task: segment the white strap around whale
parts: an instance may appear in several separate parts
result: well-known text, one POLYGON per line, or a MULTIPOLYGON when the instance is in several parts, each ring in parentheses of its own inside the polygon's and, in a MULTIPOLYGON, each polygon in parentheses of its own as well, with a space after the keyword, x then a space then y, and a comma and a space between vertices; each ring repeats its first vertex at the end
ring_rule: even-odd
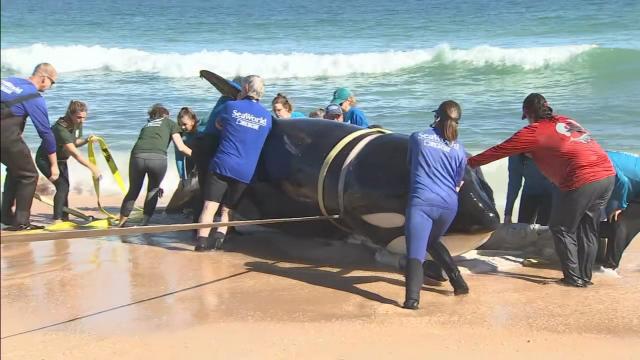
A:
MULTIPOLYGON (((362 135, 373 134, 377 133, 380 134, 384 134, 391 133, 391 131, 380 128, 373 129, 361 129, 349 134, 339 141, 331 150, 326 157, 319 173, 317 191, 318 204, 322 214, 327 217, 328 215, 324 202, 324 184, 328 170, 334 159, 344 147, 357 138, 362 135)), ((350 231, 336 222, 331 220, 335 225, 344 230, 350 231)), ((351 152, 358 150, 356 153, 360 151, 364 145, 361 147, 355 147, 351 152)), ((341 194, 341 189, 338 195, 340 202, 341 194)), ((340 176, 343 177, 342 173, 345 172, 343 167, 340 176)), ((344 207, 340 204, 340 211, 344 207)))

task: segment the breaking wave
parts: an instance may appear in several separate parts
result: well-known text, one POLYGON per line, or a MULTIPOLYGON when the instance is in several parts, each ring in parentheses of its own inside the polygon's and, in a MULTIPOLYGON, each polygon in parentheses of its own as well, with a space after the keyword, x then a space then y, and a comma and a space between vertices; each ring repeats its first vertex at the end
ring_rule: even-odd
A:
POLYGON ((596 45, 577 45, 519 48, 503 48, 485 45, 466 49, 456 49, 444 44, 431 48, 403 51, 372 52, 349 54, 320 54, 296 52, 276 54, 205 50, 183 54, 175 52, 157 53, 134 49, 79 45, 63 46, 53 46, 39 43, 24 47, 1 49, 2 70, 23 74, 28 74, 39 61, 53 63, 60 72, 100 71, 111 72, 135 72, 152 73, 170 77, 196 77, 200 69, 210 69, 226 77, 255 73, 267 78, 291 78, 343 76, 351 74, 365 74, 390 73, 413 67, 432 64, 446 64, 476 67, 492 66, 503 67, 516 67, 526 71, 566 63, 578 56, 597 47, 596 45))

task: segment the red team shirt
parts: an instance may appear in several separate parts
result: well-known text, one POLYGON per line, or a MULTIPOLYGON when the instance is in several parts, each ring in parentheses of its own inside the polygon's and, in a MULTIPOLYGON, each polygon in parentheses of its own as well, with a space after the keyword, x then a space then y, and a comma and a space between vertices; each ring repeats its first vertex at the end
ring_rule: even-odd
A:
POLYGON ((529 153, 541 172, 562 191, 572 190, 593 182, 615 175, 615 171, 607 155, 600 145, 591 137, 590 133, 575 121, 565 116, 557 115, 550 119, 544 119, 525 127, 517 132, 509 139, 469 159, 467 164, 474 168, 511 155, 522 153, 529 153))

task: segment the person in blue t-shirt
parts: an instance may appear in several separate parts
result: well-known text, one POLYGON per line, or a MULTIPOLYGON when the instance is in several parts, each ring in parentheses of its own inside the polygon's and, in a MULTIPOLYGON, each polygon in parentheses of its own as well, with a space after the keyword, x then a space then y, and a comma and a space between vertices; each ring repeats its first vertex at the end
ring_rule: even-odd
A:
POLYGON ((283 93, 278 93, 272 101, 272 107, 273 115, 277 118, 282 119, 305 118, 305 116, 303 113, 295 111, 293 105, 287 97, 283 93))
POLYGON ((517 154, 509 157, 508 162, 508 173, 509 171, 507 196, 504 214, 505 219, 504 222, 508 224, 512 222, 512 213, 515 201, 522 187, 522 191, 518 215, 518 223, 522 223, 548 225, 549 221, 553 194, 555 187, 540 171, 528 154, 517 154), (524 177, 524 186, 521 184, 524 177))
POLYGON ((623 252, 633 239, 640 231, 640 155, 614 151, 606 151, 616 171, 615 185, 611 196, 605 208, 607 221, 601 224, 601 236, 608 239, 607 243, 606 260, 604 266, 615 270, 619 265, 623 252))
MULTIPOLYGON (((409 309, 417 309, 424 275, 423 266, 428 246, 440 241, 440 237, 447 231, 457 212, 458 200, 458 192, 461 186, 467 160, 464 148, 458 141, 458 125, 461 114, 461 108, 455 101, 449 100, 442 103, 435 112, 435 120, 430 129, 413 133, 409 138, 408 160, 410 168, 410 181, 405 228, 407 251, 406 278, 405 277, 406 295, 403 307, 409 309)), ((456 295, 468 293, 468 288, 458 269, 453 265, 455 269, 449 275, 456 295)), ((451 257, 442 245, 443 250, 451 257)))
MULTIPOLYGON (((222 108, 226 102, 236 100, 238 99, 230 96, 221 95, 218 99, 211 112, 210 113, 206 123, 205 124, 205 128, 201 133, 208 134, 212 134, 217 135, 218 131, 215 125, 215 121, 218 117, 222 108)), ((227 80, 228 83, 240 90, 240 83, 243 77, 237 76, 231 81, 227 80)))
POLYGON ((49 160, 50 168, 50 175, 49 180, 53 182, 57 180, 60 174, 56 152, 56 142, 50 126, 46 101, 40 94, 54 85, 57 79, 57 72, 51 64, 41 63, 36 66, 31 76, 27 79, 12 77, 1 80, 1 86, 0 99, 2 106, 0 137, 1 137, 1 163, 7 167, 7 174, 2 201, 2 223, 10 226, 4 230, 13 231, 35 229, 40 229, 44 227, 30 224, 30 211, 37 184, 38 174, 29 149, 22 136, 27 117, 30 117, 33 124, 42 141, 43 151, 49 160), (15 201, 15 212, 11 210, 15 201))
MULTIPOLYGON (((247 186, 253 177, 262 148, 272 125, 272 116, 259 102, 264 93, 264 83, 261 77, 252 75, 242 79, 241 90, 239 100, 227 102, 222 108, 218 117, 215 122, 220 134, 219 144, 216 152, 210 162, 204 190, 204 205, 200 219, 201 223, 212 221, 220 207, 220 221, 225 222, 229 220, 229 211, 234 209, 247 186)), ((207 251, 221 248, 226 235, 227 227, 219 227, 212 233, 210 228, 199 229, 195 251, 207 251)))
POLYGON ((369 124, 368 120, 364 113, 359 108, 355 107, 356 103, 356 99, 352 92, 347 88, 341 87, 334 91, 332 100, 329 102, 332 104, 337 104, 341 106, 344 116, 343 122, 366 128, 369 124))

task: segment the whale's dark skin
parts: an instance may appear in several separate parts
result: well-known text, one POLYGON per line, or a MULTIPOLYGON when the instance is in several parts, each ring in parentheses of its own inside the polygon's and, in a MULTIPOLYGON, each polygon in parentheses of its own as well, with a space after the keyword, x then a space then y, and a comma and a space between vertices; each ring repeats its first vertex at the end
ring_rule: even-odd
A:
MULTIPOLYGON (((386 134, 370 133, 358 136, 335 155, 324 178, 323 197, 327 214, 341 214, 338 225, 325 221, 273 225, 273 227, 294 235, 322 237, 340 237, 350 233, 366 237, 375 245, 386 246, 395 239, 404 235, 403 218, 407 201, 409 178, 409 168, 407 162, 408 136, 394 133, 386 134), (379 219, 389 215, 397 220, 389 225, 379 226, 362 218, 372 214, 378 214, 379 219), (358 143, 367 138, 367 142, 343 171, 345 159, 358 143), (339 180, 342 171, 344 179, 342 212, 339 205, 339 180)), ((327 156, 338 142, 346 136, 361 129, 351 125, 328 120, 306 119, 281 120, 277 118, 263 148, 254 178, 235 210, 235 215, 248 219, 280 218, 322 215, 318 200, 318 185, 320 170, 327 156)), ((482 178, 480 172, 467 168, 459 195, 459 211, 447 234, 486 234, 496 229, 499 224, 499 217, 493 201, 491 189, 482 178)), ((480 244, 473 244, 475 240, 461 247, 469 251, 480 244)), ((174 197, 186 199, 189 195, 175 193, 174 197)), ((169 211, 177 210, 174 205, 169 211)), ((458 254, 462 250, 451 251, 458 254)))
MULTIPOLYGON (((350 232, 365 236, 378 246, 386 246, 394 239, 404 235, 404 226, 380 227, 364 220, 362 215, 377 214, 397 214, 403 216, 406 209, 409 180, 409 168, 407 162, 408 138, 406 134, 364 134, 346 146, 336 155, 325 176, 323 196, 327 214, 341 214, 340 225, 350 232), (358 153, 346 169, 342 169, 346 157, 358 142, 375 135, 358 153), (344 171, 343 209, 340 213, 338 197, 340 171, 344 171)), ((342 123, 324 120, 297 119, 293 120, 275 120, 272 131, 265 144, 254 181, 249 188, 238 209, 240 215, 246 216, 250 208, 259 218, 321 215, 317 189, 319 173, 326 156, 341 139, 360 128, 342 123)), ((467 168, 459 195, 459 211, 449 231, 466 234, 485 233, 495 230, 500 223, 490 188, 477 172, 467 168)), ((277 226, 285 231, 306 233, 331 232, 327 229, 312 231, 307 224, 286 225, 277 226)), ((330 223, 318 224, 325 229, 330 223)))
MULTIPOLYGON (((290 234, 317 237, 344 237, 348 234, 362 235, 376 245, 384 247, 396 240, 404 243, 404 219, 409 183, 409 168, 407 162, 408 136, 401 134, 364 133, 354 138, 333 155, 329 155, 342 139, 361 129, 355 126, 334 121, 311 119, 274 119, 272 129, 264 145, 254 178, 233 213, 247 219, 280 218, 340 214, 340 219, 335 222, 321 221, 298 223, 276 224, 272 226, 290 234), (320 172, 328 156, 332 160, 324 176, 320 172), (323 200, 325 212, 321 211, 319 199, 323 200), (318 190, 318 184, 322 179, 324 186, 318 190)), ((457 254, 479 247, 498 226, 500 221, 489 185, 485 182, 479 169, 473 170, 467 167, 459 194, 458 213, 442 242, 429 245, 429 253, 449 272, 455 266, 448 251, 457 254)), ((206 171, 208 162, 217 141, 201 137, 193 150, 201 174, 206 171)), ((237 98, 240 88, 214 73, 204 70, 199 73, 225 96, 237 98)), ((167 211, 178 211, 196 192, 192 188, 190 193, 177 192, 168 206, 167 211)))

